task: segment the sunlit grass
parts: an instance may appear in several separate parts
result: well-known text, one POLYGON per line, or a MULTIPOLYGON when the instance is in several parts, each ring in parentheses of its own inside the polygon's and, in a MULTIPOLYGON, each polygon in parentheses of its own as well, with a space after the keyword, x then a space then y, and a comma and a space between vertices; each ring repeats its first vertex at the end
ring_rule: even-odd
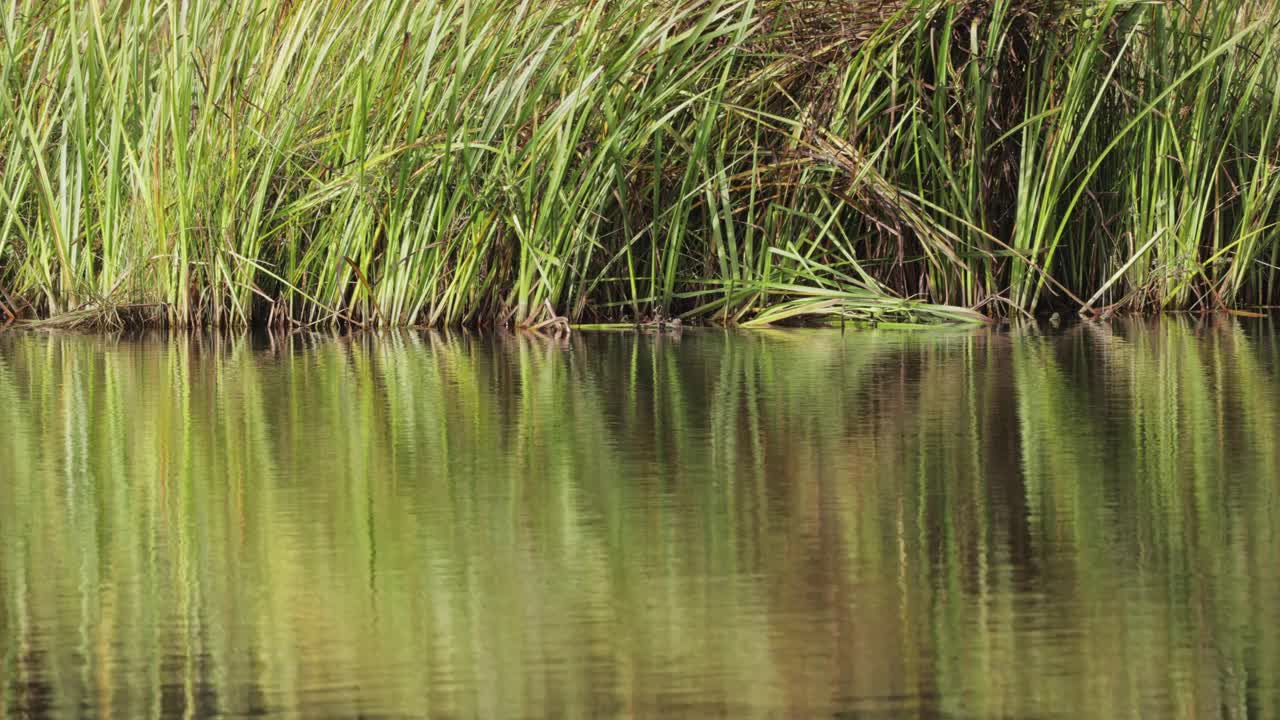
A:
POLYGON ((561 317, 576 323, 675 317, 711 322, 764 324, 818 317, 934 322, 1061 308, 1205 308, 1275 301, 1280 188, 1280 85, 1275 0, 1242 3, 1000 0, 908 0, 897 4, 767 0, 623 0, 619 2, 484 0, 181 3, 159 0, 58 3, 18 0, 0 13, 0 318, 59 316, 65 324, 169 322, 175 324, 537 325, 561 317))

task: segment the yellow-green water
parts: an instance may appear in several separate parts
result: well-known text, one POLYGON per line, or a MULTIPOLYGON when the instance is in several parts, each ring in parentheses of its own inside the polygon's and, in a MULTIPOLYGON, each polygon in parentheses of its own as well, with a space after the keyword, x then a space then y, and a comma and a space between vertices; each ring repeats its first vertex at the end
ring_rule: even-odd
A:
POLYGON ((0 334, 0 716, 597 717, 601 716, 1271 717, 1280 715, 1280 337, 1268 323, 1170 321, 1077 327, 1064 333, 686 332, 680 337, 578 334, 563 343, 538 338, 424 334, 345 338, 114 338, 0 334))

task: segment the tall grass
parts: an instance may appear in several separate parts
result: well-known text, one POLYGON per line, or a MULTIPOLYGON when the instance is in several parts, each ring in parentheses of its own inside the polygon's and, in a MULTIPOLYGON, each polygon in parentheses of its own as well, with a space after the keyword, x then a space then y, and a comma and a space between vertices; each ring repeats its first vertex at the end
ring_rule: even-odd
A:
POLYGON ((461 0, 320 2, 129 0, 64 3, 17 0, 0 13, 0 322, 16 316, 193 324, 536 324, 680 316, 725 323, 771 323, 808 316, 866 319, 963 320, 1056 307, 1105 312, 1114 307, 1204 308, 1275 302, 1280 183, 1280 72, 1276 0, 1132 2, 1128 0, 904 0, 892 4, 801 0, 461 0))

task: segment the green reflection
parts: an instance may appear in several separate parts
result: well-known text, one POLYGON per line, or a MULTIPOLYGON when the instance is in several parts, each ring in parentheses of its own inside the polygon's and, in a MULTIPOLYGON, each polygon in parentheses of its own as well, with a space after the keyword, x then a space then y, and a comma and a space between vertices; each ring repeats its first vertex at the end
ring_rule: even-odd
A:
POLYGON ((849 711, 968 716, 1274 717, 1280 711, 1276 502, 1277 338, 1269 327, 1172 321, 1077 327, 1063 335, 788 332, 576 336, 565 344, 528 336, 396 335, 347 338, 131 338, 0 335, 0 714, 389 716, 812 715, 849 711))

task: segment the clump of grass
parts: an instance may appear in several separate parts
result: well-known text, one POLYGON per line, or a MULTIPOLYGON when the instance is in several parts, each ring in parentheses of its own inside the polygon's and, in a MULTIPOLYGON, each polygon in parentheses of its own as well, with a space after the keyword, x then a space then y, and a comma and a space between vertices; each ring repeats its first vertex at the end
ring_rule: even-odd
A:
POLYGON ((1201 308, 1274 302, 1280 186, 1280 68, 1275 47, 1280 10, 1274 0, 1238 4, 1059 0, 907 0, 886 4, 767 0, 474 1, 293 3, 241 0, 223 4, 125 0, 56 4, 19 0, 0 15, 0 284, 44 317, 96 307, 159 306, 168 324, 537 325, 673 317, 727 323, 767 323, 804 315, 947 321, 1044 309, 1201 308))

